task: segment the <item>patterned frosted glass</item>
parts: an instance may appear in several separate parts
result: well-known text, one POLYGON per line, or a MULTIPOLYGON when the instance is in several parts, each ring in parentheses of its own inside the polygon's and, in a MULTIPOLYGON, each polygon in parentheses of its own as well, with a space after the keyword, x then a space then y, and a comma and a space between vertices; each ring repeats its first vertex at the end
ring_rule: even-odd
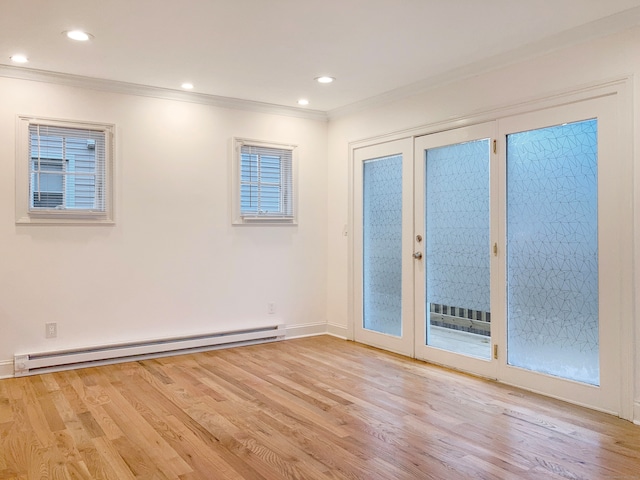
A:
POLYGON ((402 336, 401 320, 402 238, 402 156, 398 155, 364 162, 363 197, 363 328, 397 336, 402 336))
POLYGON ((508 361, 511 365, 595 385, 599 385, 598 312, 597 158, 597 120, 591 120, 508 135, 507 142, 507 251, 508 361))
POLYGON ((488 358, 490 353, 488 338, 490 330, 490 261, 489 170, 490 148, 487 139, 429 149, 426 153, 426 202, 425 206, 426 236, 425 240, 427 301, 430 324, 453 330, 484 335, 484 342, 473 341, 470 337, 461 337, 464 341, 459 345, 447 342, 439 343, 439 336, 446 334, 442 329, 438 335, 430 328, 428 343, 437 347, 488 358))

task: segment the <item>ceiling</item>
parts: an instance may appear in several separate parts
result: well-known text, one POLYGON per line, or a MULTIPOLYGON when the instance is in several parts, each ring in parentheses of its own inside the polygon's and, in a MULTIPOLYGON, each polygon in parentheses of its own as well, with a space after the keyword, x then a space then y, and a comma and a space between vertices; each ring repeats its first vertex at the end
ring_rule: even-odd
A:
POLYGON ((0 0, 0 65, 5 75, 17 68, 8 57, 19 52, 27 56, 30 62, 19 67, 177 90, 183 82, 192 82, 196 93, 327 112, 340 110, 376 97, 449 80, 603 34, 610 33, 640 23, 640 0, 53 0, 0 0), (81 28, 94 35, 89 42, 72 42, 61 32, 81 28), (337 78, 331 85, 321 85, 313 80, 322 74, 337 78), (309 99, 307 107, 296 106, 299 98, 309 99))

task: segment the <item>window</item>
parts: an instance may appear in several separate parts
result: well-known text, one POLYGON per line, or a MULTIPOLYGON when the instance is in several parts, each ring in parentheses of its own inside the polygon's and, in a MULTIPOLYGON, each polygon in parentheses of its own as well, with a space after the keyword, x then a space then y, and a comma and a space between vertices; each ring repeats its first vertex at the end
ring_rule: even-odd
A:
POLYGON ((236 176, 234 183, 234 223, 295 223, 294 186, 294 146, 269 144, 247 140, 235 139, 234 169, 236 176))
POLYGON ((17 223, 112 223, 111 193, 112 189, 112 172, 111 147, 113 126, 40 119, 28 117, 19 117, 19 144, 16 169, 18 177, 16 205, 17 223))

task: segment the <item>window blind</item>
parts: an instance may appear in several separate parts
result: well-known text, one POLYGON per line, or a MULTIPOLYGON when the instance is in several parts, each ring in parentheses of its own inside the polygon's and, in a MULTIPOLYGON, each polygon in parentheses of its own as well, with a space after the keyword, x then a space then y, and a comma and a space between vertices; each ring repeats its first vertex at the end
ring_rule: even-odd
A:
POLYGON ((29 124, 30 189, 30 210, 35 211, 56 209, 95 212, 104 212, 106 204, 106 190, 105 186, 106 172, 105 132, 100 130, 84 129, 38 124, 29 124))
POLYGON ((293 166, 292 149, 286 148, 277 148, 243 144, 240 149, 240 213, 243 218, 269 218, 292 219, 294 215, 293 208, 293 166))

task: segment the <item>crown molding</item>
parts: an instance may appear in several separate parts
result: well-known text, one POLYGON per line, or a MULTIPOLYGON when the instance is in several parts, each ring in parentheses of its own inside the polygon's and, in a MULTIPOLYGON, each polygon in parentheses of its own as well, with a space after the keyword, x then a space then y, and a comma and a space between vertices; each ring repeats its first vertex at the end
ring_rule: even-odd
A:
POLYGON ((503 68, 552 53, 556 51, 630 29, 640 25, 640 7, 635 7, 601 19, 597 20, 503 53, 425 79, 360 101, 327 111, 329 120, 335 119, 421 94, 439 87, 503 68))
POLYGON ((640 7, 635 7, 560 33, 539 41, 463 66, 387 92, 327 111, 305 109, 235 98, 197 93, 123 82, 6 65, 0 65, 0 77, 43 82, 116 93, 195 103, 225 108, 323 121, 327 121, 417 95, 442 86, 548 54, 561 49, 626 30, 640 25, 640 7))
POLYGON ((107 92, 194 103, 238 110, 242 110, 268 114, 280 115, 327 122, 328 117, 326 112, 315 110, 297 108, 241 99, 175 90, 164 88, 89 77, 4 65, 0 65, 0 77, 56 84, 107 92))

